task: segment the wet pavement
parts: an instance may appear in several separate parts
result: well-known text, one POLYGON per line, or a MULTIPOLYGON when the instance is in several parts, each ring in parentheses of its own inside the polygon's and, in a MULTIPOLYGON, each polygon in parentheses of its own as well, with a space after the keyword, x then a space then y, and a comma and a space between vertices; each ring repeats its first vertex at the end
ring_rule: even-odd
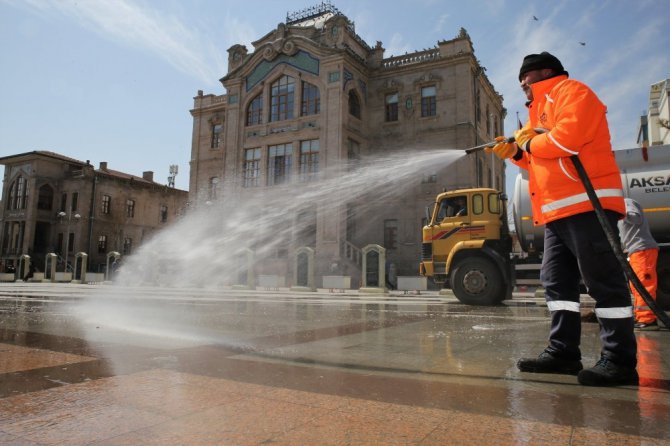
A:
MULTIPOLYGON (((597 388, 579 386, 574 376, 520 373, 514 365, 519 356, 535 356, 545 347, 549 326, 548 312, 542 300, 520 294, 500 307, 472 307, 459 304, 454 298, 431 293, 378 296, 352 293, 180 289, 28 283, 0 283, 0 444, 17 445, 87 444, 104 445, 154 444, 159 445, 431 445, 462 444, 651 445, 670 444, 670 330, 638 333, 640 386, 597 388)), ((590 367, 599 357, 598 324, 584 323, 582 333, 583 363, 590 367)))

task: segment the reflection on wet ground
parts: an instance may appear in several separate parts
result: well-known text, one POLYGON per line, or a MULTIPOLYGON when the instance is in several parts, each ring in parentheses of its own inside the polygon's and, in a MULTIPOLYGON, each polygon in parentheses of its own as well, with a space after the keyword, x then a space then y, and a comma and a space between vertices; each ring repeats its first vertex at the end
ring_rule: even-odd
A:
MULTIPOLYGON (((146 288, 139 289, 24 283, 0 285, 0 444, 42 445, 47 444, 409 444, 432 445, 457 444, 651 444, 670 444, 670 331, 638 333, 640 387, 592 388, 579 386, 574 376, 519 373, 514 365, 518 357, 537 354, 544 348, 549 326, 546 307, 540 300, 519 296, 500 307, 470 307, 438 294, 375 296, 349 294, 146 288)), ((598 324, 584 324, 582 338, 584 362, 587 367, 599 357, 598 324)))

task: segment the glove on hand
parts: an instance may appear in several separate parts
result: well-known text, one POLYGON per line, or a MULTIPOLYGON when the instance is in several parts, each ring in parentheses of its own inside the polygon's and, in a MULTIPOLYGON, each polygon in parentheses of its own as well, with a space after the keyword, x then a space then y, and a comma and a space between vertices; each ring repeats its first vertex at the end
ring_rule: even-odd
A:
POLYGON ((511 157, 516 154, 517 148, 514 143, 507 142, 507 138, 504 136, 499 136, 494 139, 499 143, 492 147, 486 147, 485 150, 488 154, 492 152, 501 159, 506 159, 511 157))
POLYGON ((515 140, 518 147, 527 152, 529 151, 530 143, 531 139, 538 135, 538 134, 533 128, 529 127, 523 127, 522 129, 515 131, 514 136, 515 140))

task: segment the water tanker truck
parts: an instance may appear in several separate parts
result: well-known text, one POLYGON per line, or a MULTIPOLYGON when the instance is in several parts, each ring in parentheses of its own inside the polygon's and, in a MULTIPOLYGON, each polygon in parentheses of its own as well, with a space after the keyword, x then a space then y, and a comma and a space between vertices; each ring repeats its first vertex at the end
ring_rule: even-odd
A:
MULTIPOLYGON (((474 305, 494 305, 509 297, 515 285, 540 285, 539 272, 543 248, 543 226, 534 226, 531 213, 526 171, 517 174, 511 207, 515 233, 509 232, 506 211, 506 196, 493 189, 480 188, 455 190, 439 194, 428 216, 428 223, 422 230, 422 256, 419 274, 430 277, 435 282, 450 288, 461 302, 474 305), (466 209, 459 211, 458 201, 466 209)), ((658 262, 658 304, 665 309, 670 309, 670 145, 614 151, 621 173, 625 195, 638 201, 644 210, 654 237, 661 247, 658 262)))

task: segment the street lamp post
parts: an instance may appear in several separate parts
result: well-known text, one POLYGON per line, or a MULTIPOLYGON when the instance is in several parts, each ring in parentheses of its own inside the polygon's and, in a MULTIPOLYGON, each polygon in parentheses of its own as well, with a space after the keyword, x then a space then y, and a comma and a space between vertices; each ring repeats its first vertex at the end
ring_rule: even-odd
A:
POLYGON ((73 217, 76 223, 81 219, 81 215, 77 213, 71 213, 67 214, 63 210, 57 214, 62 223, 63 218, 67 217, 67 225, 65 241, 65 266, 64 271, 67 272, 68 266, 68 258, 70 246, 69 247, 70 231, 70 227, 73 217))

